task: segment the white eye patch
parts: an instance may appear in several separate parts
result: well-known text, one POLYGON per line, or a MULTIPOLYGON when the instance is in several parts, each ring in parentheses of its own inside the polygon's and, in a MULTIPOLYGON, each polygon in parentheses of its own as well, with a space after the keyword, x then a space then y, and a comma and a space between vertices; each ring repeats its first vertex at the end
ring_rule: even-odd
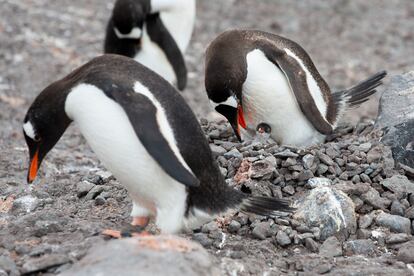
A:
POLYGON ((122 34, 115 26, 114 31, 116 35, 119 39, 140 39, 142 34, 142 32, 141 28, 137 27, 134 27, 131 31, 131 32, 127 34, 122 34))
POLYGON ((26 135, 29 137, 33 140, 35 139, 35 131, 32 124, 31 124, 30 121, 26 122, 23 126, 23 129, 26 135))
POLYGON ((226 101, 218 103, 214 102, 215 101, 210 100, 211 105, 215 108, 219 105, 227 105, 237 109, 238 107, 238 103, 235 97, 233 96, 229 96, 226 101))

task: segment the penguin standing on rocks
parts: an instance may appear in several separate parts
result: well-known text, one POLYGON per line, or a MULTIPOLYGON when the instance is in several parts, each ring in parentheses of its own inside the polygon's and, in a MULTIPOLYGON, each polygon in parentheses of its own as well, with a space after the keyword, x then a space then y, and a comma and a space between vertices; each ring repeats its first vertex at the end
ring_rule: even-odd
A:
POLYGON ((187 80, 187 71, 183 55, 190 41, 194 25, 195 17, 195 0, 117 0, 113 9, 112 15, 107 26, 106 37, 104 45, 104 49, 105 53, 124 55, 132 58, 151 69, 163 77, 168 81, 176 85, 179 90, 183 90, 186 86, 187 80))
POLYGON ((333 132, 342 116, 349 108, 357 106, 368 100, 368 97, 376 92, 375 88, 379 86, 386 74, 385 70, 376 74, 366 80, 347 90, 331 93, 330 88, 320 75, 309 56, 298 44, 283 37, 260 31, 252 30, 231 30, 219 35, 208 47, 206 55, 205 83, 207 94, 215 110, 227 118, 239 140, 250 140, 260 122, 266 122, 271 128, 271 137, 280 144, 286 144, 296 146, 306 146, 323 142, 326 135, 333 132))
POLYGON ((180 95, 170 84, 157 74, 129 58, 117 55, 105 55, 94 59, 62 79, 53 83, 43 90, 30 107, 24 120, 23 131, 29 149, 30 161, 28 176, 29 184, 35 179, 39 166, 46 155, 58 141, 72 121, 76 124, 92 149, 108 170, 126 187, 133 202, 132 214, 133 225, 146 226, 150 217, 155 217, 156 224, 163 233, 176 233, 183 229, 194 229, 218 215, 233 209, 264 215, 275 215, 279 211, 287 212, 291 210, 287 201, 275 198, 250 196, 232 188, 226 183, 217 164, 214 160, 208 143, 196 117, 180 95))

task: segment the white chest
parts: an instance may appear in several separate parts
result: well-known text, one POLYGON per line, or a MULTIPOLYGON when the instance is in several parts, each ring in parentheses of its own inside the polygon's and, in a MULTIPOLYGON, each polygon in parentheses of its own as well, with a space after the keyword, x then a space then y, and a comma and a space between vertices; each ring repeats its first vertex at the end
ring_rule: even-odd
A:
POLYGON ((146 27, 144 27, 143 33, 141 41, 141 49, 134 58, 134 59, 152 70, 161 76, 169 82, 173 84, 176 82, 176 77, 173 68, 167 58, 163 51, 156 43, 152 42, 147 32, 146 27))
POLYGON ((68 115, 76 124, 92 149, 107 169, 111 171, 116 178, 127 188, 133 200, 148 208, 151 212, 155 213, 157 207, 169 201, 179 204, 184 204, 183 200, 178 200, 186 197, 185 186, 177 182, 164 172, 164 171, 146 150, 138 138, 126 114, 120 105, 104 95, 102 91, 93 85, 81 84, 72 90, 68 96, 65 105, 65 110, 68 115))
MULTIPOLYGON (((160 9, 160 15, 162 22, 174 39, 183 55, 191 39, 195 18, 195 0, 190 0, 162 1, 158 0, 153 3, 153 8, 160 9)), ((141 50, 134 59, 143 64, 157 73, 171 83, 176 83, 176 77, 173 69, 162 49, 156 44, 152 42, 145 27, 144 28, 141 43, 141 50)))
MULTIPOLYGON (((243 87, 243 110, 248 129, 254 130, 259 123, 266 123, 272 127, 272 138, 279 143, 300 146, 305 146, 316 143, 322 142, 324 137, 314 128, 301 111, 296 99, 284 74, 279 68, 266 58, 262 51, 257 49, 247 54, 247 77, 243 87)), ((246 131, 242 131, 243 139, 250 139, 249 135, 246 131)))

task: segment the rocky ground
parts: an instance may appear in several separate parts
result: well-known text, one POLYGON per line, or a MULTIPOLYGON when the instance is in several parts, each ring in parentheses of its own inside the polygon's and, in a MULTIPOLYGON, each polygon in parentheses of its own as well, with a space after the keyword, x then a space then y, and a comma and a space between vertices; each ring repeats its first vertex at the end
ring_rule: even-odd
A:
MULTIPOLYGON (((202 58, 207 43, 217 34, 230 27, 253 27, 285 35, 299 42, 308 50, 322 74, 334 88, 348 86, 378 70, 385 69, 392 75, 413 69, 414 4, 409 1, 261 1, 202 1, 198 1, 198 19, 192 44, 186 56, 190 72, 189 86, 183 95, 199 116, 203 127, 227 181, 236 188, 248 193, 268 195, 292 199, 299 209, 293 216, 270 218, 237 214, 203 226, 198 232, 181 235, 201 244, 211 255, 206 255, 200 247, 200 256, 193 259, 185 254, 177 263, 184 264, 190 260, 202 264, 189 272, 231 275, 329 274, 336 275, 409 275, 414 273, 414 245, 412 240, 414 212, 414 183, 407 179, 408 171, 394 164, 390 148, 380 143, 381 132, 375 130, 369 119, 353 127, 343 127, 325 144, 306 149, 280 147, 271 143, 237 144, 227 123, 213 121, 203 87, 202 58)), ((105 21, 109 15, 112 1, 93 0, 89 1, 0 0, 0 275, 79 273, 79 267, 89 260, 95 262, 88 250, 93 247, 97 255, 117 243, 104 241, 100 233, 104 228, 120 228, 128 224, 131 204, 126 191, 101 165, 75 127, 71 127, 42 165, 40 176, 34 185, 26 186, 27 152, 21 132, 21 122, 31 101, 45 86, 101 52, 105 21)), ((362 115, 375 115, 377 106, 374 102, 348 115, 354 122, 362 115)), ((412 152, 412 144, 403 146, 412 152)), ((102 253, 102 259, 111 257, 102 253)))

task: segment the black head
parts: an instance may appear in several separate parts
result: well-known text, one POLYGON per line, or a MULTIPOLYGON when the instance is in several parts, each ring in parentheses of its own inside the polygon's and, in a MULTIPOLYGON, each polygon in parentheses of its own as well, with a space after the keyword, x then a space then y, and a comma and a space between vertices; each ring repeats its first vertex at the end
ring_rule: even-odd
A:
POLYGON ((141 35, 144 22, 146 17, 149 12, 150 7, 149 0, 118 0, 115 5, 113 11, 112 18, 116 34, 120 38, 139 39, 141 35))
POLYGON ((61 137, 71 121, 67 116, 64 109, 64 105, 67 93, 61 89, 63 89, 61 82, 56 82, 44 89, 41 93, 35 100, 29 109, 25 117, 23 127, 23 131, 26 142, 28 146, 30 158, 29 169, 27 179, 28 183, 30 183, 35 179, 39 167, 46 154, 51 150, 61 137))
POLYGON ((269 125, 265 123, 261 123, 257 125, 256 130, 257 132, 261 133, 265 133, 269 134, 271 133, 271 129, 270 125, 269 125))
POLYGON ((222 34, 213 41, 208 48, 206 54, 205 85, 208 96, 214 106, 215 110, 225 116, 230 123, 237 137, 240 140, 239 126, 246 128, 243 115, 242 104, 242 87, 247 75, 247 69, 246 54, 249 47, 245 42, 241 33, 234 31, 230 31, 222 34))

